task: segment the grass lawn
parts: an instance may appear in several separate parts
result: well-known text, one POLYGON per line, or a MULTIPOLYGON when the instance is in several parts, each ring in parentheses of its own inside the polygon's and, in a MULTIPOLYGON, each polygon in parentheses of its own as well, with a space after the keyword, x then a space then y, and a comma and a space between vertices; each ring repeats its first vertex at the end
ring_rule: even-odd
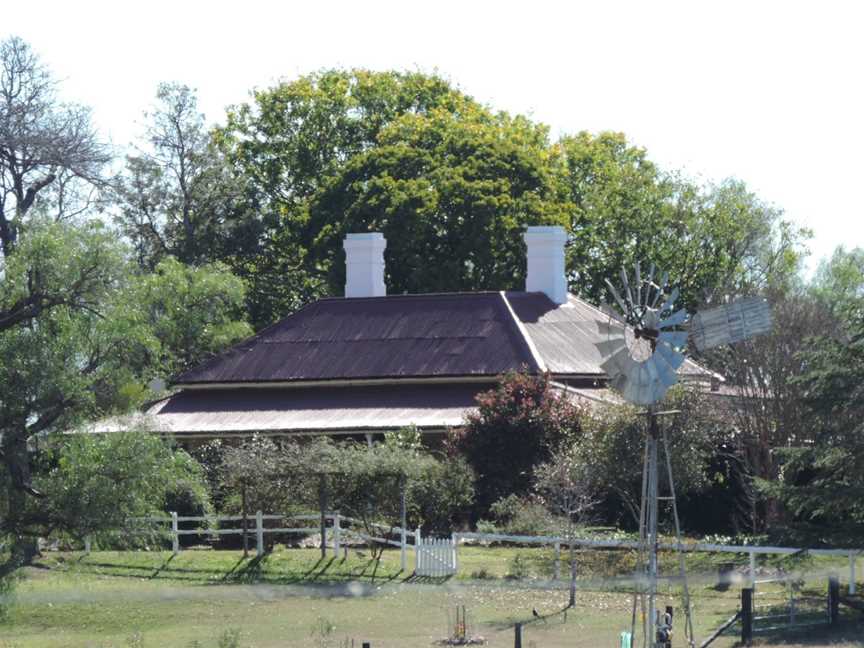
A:
MULTIPOLYGON (((230 646, 225 632, 239 632, 239 646, 251 648, 350 645, 369 640, 373 648, 429 646, 448 635, 448 621, 457 605, 465 605, 473 632, 486 637, 488 647, 512 647, 514 621, 527 622, 523 646, 541 648, 617 646, 619 632, 630 627, 631 599, 623 590, 627 584, 610 578, 626 573, 631 559, 623 552, 590 552, 580 556, 581 575, 576 608, 560 615, 567 599, 566 582, 550 582, 552 558, 550 550, 501 547, 460 547, 460 574, 445 582, 425 582, 399 570, 399 551, 386 551, 380 563, 371 562, 368 552, 350 551, 348 557, 321 559, 317 549, 278 549, 259 560, 235 551, 185 551, 177 556, 156 552, 48 553, 35 567, 24 570, 8 619, 0 625, 0 648, 176 648, 230 646), (531 609, 546 617, 536 621, 531 609)), ((703 555, 690 566, 706 577, 694 576, 693 597, 698 638, 702 638, 737 609, 739 590, 717 591, 712 580, 717 566, 703 555)), ((829 637, 823 629, 808 635, 774 637, 766 644, 846 647, 864 645, 851 639, 864 634, 864 627, 845 625, 829 637)), ((803 566, 816 576, 807 586, 824 589, 821 571, 832 565, 814 560, 803 566)), ((776 586, 766 585, 758 590, 763 602, 781 602, 784 593, 776 586)), ((730 648, 735 636, 720 639, 712 646, 730 648)), ((670 597, 667 602, 679 608, 680 602, 670 597)), ((675 645, 685 645, 680 636, 675 645)))

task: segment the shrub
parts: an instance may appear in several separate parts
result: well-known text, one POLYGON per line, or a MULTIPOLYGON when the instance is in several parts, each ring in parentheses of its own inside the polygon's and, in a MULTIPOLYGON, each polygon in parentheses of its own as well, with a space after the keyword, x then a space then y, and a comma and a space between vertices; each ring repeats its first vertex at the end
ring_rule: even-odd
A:
POLYGON ((465 427, 450 433, 446 445, 451 455, 464 457, 476 474, 476 499, 474 513, 474 519, 486 516, 493 503, 512 494, 519 496, 530 493, 533 466, 549 459, 553 449, 580 436, 584 411, 552 388, 549 375, 533 376, 526 373, 504 375, 498 387, 477 396, 478 412, 468 416, 465 427))

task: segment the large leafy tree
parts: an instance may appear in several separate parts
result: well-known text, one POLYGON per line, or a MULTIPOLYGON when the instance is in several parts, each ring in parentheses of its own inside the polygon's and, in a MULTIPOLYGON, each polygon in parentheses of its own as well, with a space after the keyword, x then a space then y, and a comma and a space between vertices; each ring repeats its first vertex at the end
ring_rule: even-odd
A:
POLYGON ((801 434, 785 447, 778 448, 778 473, 776 479, 765 479, 758 482, 762 491, 782 504, 787 515, 782 529, 797 533, 803 542, 856 543, 864 527, 864 441, 864 406, 864 266, 860 249, 849 251, 839 248, 829 261, 822 264, 810 289, 815 307, 831 325, 812 327, 796 352, 798 371, 787 378, 800 393, 801 434))
POLYGON ((420 74, 353 70, 322 72, 255 93, 253 101, 229 112, 227 125, 216 134, 224 152, 250 188, 250 198, 268 225, 258 257, 245 259, 240 273, 249 281, 253 322, 264 324, 322 293, 341 293, 340 236, 351 229, 382 228, 388 236, 388 282, 391 291, 512 286, 520 272, 518 226, 532 222, 564 222, 561 206, 555 202, 546 131, 525 120, 495 115, 438 77, 420 74))
POLYGON ((566 204, 558 188, 553 152, 548 145, 546 129, 521 118, 490 114, 485 110, 469 104, 456 113, 437 108, 424 115, 405 115, 380 131, 377 146, 355 156, 314 197, 309 206, 309 224, 317 266, 326 269, 330 291, 338 294, 344 284, 345 270, 340 255, 342 238, 351 231, 382 231, 387 239, 386 261, 388 289, 396 293, 458 290, 517 289, 524 284, 524 244, 520 235, 526 225, 566 223, 566 204))
POLYGON ((733 295, 753 292, 794 275, 801 252, 800 244, 804 234, 783 221, 781 211, 763 202, 741 182, 729 180, 715 186, 701 187, 678 175, 664 172, 651 162, 645 150, 629 144, 623 134, 606 132, 595 135, 584 132, 562 138, 559 144, 564 160, 564 174, 568 200, 573 204, 570 222, 572 237, 567 259, 571 290, 595 302, 610 301, 603 280, 616 277, 622 265, 632 272, 635 262, 652 263, 668 272, 682 291, 682 304, 692 308, 733 295))

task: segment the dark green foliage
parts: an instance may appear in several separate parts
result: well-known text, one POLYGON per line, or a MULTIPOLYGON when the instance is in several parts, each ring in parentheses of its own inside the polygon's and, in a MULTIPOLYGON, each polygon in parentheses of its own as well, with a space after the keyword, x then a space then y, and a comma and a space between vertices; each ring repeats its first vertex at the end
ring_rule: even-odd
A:
POLYGON ((197 510, 208 510, 209 502, 200 466, 184 451, 171 448, 168 442, 146 431, 131 431, 106 435, 80 434, 64 436, 54 439, 46 455, 40 458, 49 469, 38 474, 34 483, 46 496, 34 513, 51 521, 43 527, 46 532, 68 534, 80 539, 89 534, 98 540, 102 536, 108 537, 126 526, 126 518, 152 515, 166 511, 166 504, 177 504, 180 498, 197 510))
MULTIPOLYGON (((586 464, 593 467, 592 475, 597 479, 598 492, 606 494, 608 522, 625 525, 638 524, 647 420, 643 413, 630 406, 605 407, 595 413, 584 422, 585 432, 578 443, 577 453, 586 464)), ((700 492, 709 484, 707 468, 717 439, 727 432, 709 397, 685 386, 680 386, 670 391, 662 406, 664 410, 677 410, 681 413, 659 419, 659 426, 667 433, 677 497, 700 492)), ((664 456, 661 443, 660 456, 660 489, 664 495, 670 493, 664 456)))
POLYGON ((520 373, 503 377, 498 388, 477 396, 479 412, 468 416, 465 427, 452 432, 447 440, 450 453, 463 456, 477 474, 474 519, 485 517, 493 503, 511 494, 524 495, 530 491, 533 467, 549 459, 553 450, 566 442, 574 442, 581 434, 585 414, 583 410, 553 390, 548 376, 536 376, 520 373))
POLYGON ((824 335, 811 338, 808 350, 798 354, 804 369, 797 381, 802 387, 811 437, 808 442, 797 447, 778 450, 782 464, 778 481, 760 481, 760 488, 767 495, 781 501, 791 518, 785 527, 813 542, 860 544, 861 534, 864 530, 864 408, 864 313, 859 298, 856 307, 852 301, 845 305, 851 317, 844 322, 842 330, 835 336, 824 335))
MULTIPOLYGON (((335 443, 326 437, 302 442, 286 441, 278 443, 268 438, 256 437, 238 446, 211 447, 210 453, 217 452, 221 458, 219 469, 219 495, 224 510, 235 513, 241 511, 244 488, 248 512, 317 513, 323 501, 327 511, 336 511, 361 520, 371 528, 373 522, 397 527, 401 522, 401 489, 404 482, 409 527, 421 526, 428 531, 450 531, 465 518, 473 499, 473 474, 464 461, 457 459, 437 459, 415 443, 402 443, 395 434, 384 443, 371 446, 350 442, 335 443)), ((403 434, 401 440, 410 439, 413 435, 403 434)))
POLYGON ((745 294, 794 275, 801 253, 800 244, 805 234, 782 220, 782 211, 762 201, 739 181, 727 180, 718 185, 702 187, 679 176, 663 171, 650 161, 645 150, 629 144, 623 134, 606 132, 595 135, 583 132, 560 140, 565 167, 564 176, 568 199, 574 204, 570 223, 573 240, 566 254, 571 290, 596 303, 612 300, 604 285, 604 279, 616 276, 622 265, 631 270, 636 261, 651 262, 669 273, 681 290, 681 304, 692 310, 730 294, 745 294))

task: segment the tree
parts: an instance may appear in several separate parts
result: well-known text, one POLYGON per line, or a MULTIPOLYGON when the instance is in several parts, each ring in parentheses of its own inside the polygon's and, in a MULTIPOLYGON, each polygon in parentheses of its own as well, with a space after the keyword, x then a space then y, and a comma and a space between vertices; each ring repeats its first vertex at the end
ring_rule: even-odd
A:
POLYGON ((56 93, 57 83, 25 42, 18 37, 11 37, 0 43, 0 251, 6 257, 12 253, 30 214, 40 212, 55 219, 67 219, 80 214, 90 206, 103 182, 102 170, 110 158, 108 151, 98 140, 90 121, 90 111, 82 106, 60 102, 56 93))
POLYGON ((570 570, 569 607, 575 607, 577 569, 575 552, 576 529, 583 523, 587 514, 598 502, 596 491, 598 481, 593 473, 594 467, 580 456, 576 444, 557 449, 550 460, 534 468, 534 490, 550 512, 564 520, 563 536, 569 540, 570 570))
MULTIPOLYGON (((630 405, 609 405, 592 411, 583 423, 584 432, 576 442, 576 452, 581 462, 592 467, 599 491, 617 497, 620 502, 611 502, 612 510, 607 512, 610 521, 617 524, 630 522, 639 526, 642 486, 642 472, 647 424, 644 414, 630 405), (622 508, 629 516, 621 517, 622 508)), ((660 420, 660 425, 665 428, 669 444, 676 494, 680 498, 703 490, 708 484, 707 465, 716 447, 728 431, 721 420, 716 419, 716 411, 706 396, 696 389, 682 385, 671 390, 663 404, 664 409, 679 410, 673 418, 660 420)), ((659 487, 665 494, 670 491, 665 469, 659 471, 659 487)), ((663 449, 661 444, 661 462, 663 449)))
POLYGON ((621 267, 632 268, 636 262, 653 263, 669 273, 681 290, 681 304, 692 310, 730 295, 748 294, 794 275, 801 254, 800 243, 806 235, 782 219, 782 211, 763 202, 739 181, 727 180, 715 186, 700 187, 676 174, 662 171, 648 159, 646 150, 630 145, 623 134, 606 132, 594 135, 585 132, 563 137, 559 143, 564 160, 564 178, 568 198, 574 205, 569 226, 573 239, 566 253, 571 290, 596 303, 611 301, 603 280, 617 275, 621 267))
POLYGON ((200 466, 185 451, 172 448, 169 443, 147 431, 133 429, 125 432, 104 435, 82 434, 67 435, 54 440, 39 460, 47 469, 38 472, 35 482, 38 489, 46 494, 45 501, 40 503, 44 522, 40 530, 43 536, 59 532, 71 533, 80 539, 86 536, 106 536, 126 527, 128 518, 149 516, 165 510, 167 498, 177 493, 188 492, 206 507, 208 498, 200 466))
POLYGON ((474 519, 478 519, 486 515, 493 503, 512 494, 519 496, 530 493, 533 467, 550 460, 553 450, 567 441, 572 442, 580 436, 585 417, 584 411, 565 397, 555 392, 548 376, 535 376, 522 373, 504 376, 498 387, 477 396, 478 411, 468 415, 464 426, 451 432, 447 440, 448 449, 452 454, 463 456, 476 474, 474 519))
POLYGON ((391 291, 514 286, 523 264, 517 228, 526 223, 564 221, 561 208, 553 208, 554 177, 546 164, 549 157, 547 130, 524 119, 493 114, 437 76, 409 73, 332 70, 306 76, 254 94, 254 101, 230 111, 227 125, 216 134, 225 154, 250 188, 249 197, 267 223, 259 256, 244 263, 242 274, 250 284, 253 321, 262 325, 320 295, 342 293, 341 235, 352 229, 382 228, 388 237, 388 282, 391 291))
POLYGON ((814 308, 833 325, 809 328, 796 350, 797 371, 786 378, 800 394, 801 433, 775 450, 775 461, 779 464, 776 477, 760 479, 756 482, 763 494, 779 502, 787 513, 780 532, 797 540, 810 543, 855 544, 864 528, 864 441, 864 406, 864 275, 860 250, 846 251, 840 247, 829 261, 821 266, 810 289, 814 297, 814 308))
POLYGON ((0 330, 0 447, 6 489, 0 496, 6 513, 0 522, 0 533, 12 538, 13 554, 4 569, 9 571, 32 558, 36 539, 41 533, 56 526, 46 495, 33 479, 33 469, 43 467, 27 447, 35 441, 75 427, 83 421, 113 413, 122 413, 146 398, 148 380, 197 357, 245 330, 243 324, 230 319, 238 306, 224 290, 226 282, 202 269, 190 272, 186 286, 178 282, 176 295, 163 283, 163 290, 153 290, 164 277, 147 278, 141 288, 114 236, 99 224, 46 223, 31 220, 24 236, 18 240, 12 254, 4 259, 4 274, 0 283, 0 312, 16 314, 7 318, 0 330), (213 331, 192 346, 182 333, 197 326, 213 331), (162 308, 166 302, 175 307, 162 308))
POLYGON ((153 363, 154 369, 159 369, 163 376, 172 376, 189 369, 235 342, 250 336, 253 331, 245 319, 245 288, 241 280, 232 274, 226 266, 218 262, 197 267, 184 265, 173 257, 167 257, 156 265, 152 273, 137 275, 124 297, 130 309, 144 308, 151 332, 159 344, 158 358, 153 363))
POLYGON ((257 243, 261 223, 253 215, 242 213, 243 187, 212 140, 211 134, 205 125, 204 116, 198 112, 197 97, 194 90, 184 85, 163 82, 157 89, 158 105, 152 113, 144 115, 150 120, 145 133, 145 145, 138 153, 127 157, 126 169, 115 184, 115 197, 120 209, 118 221, 133 245, 139 265, 150 270, 165 256, 172 256, 187 264, 197 264, 234 257, 257 243))
POLYGON ((342 240, 349 231, 382 231, 388 242, 385 252, 387 289, 393 293, 461 290, 519 289, 524 285, 525 263, 524 245, 521 235, 527 224, 565 224, 566 203, 561 200, 545 128, 505 114, 495 115, 469 104, 456 113, 437 108, 423 115, 407 114, 380 130, 376 146, 356 155, 322 186, 309 203, 309 231, 314 234, 312 249, 316 264, 327 271, 327 284, 332 295, 340 293, 345 281, 345 265, 340 259, 342 240))

